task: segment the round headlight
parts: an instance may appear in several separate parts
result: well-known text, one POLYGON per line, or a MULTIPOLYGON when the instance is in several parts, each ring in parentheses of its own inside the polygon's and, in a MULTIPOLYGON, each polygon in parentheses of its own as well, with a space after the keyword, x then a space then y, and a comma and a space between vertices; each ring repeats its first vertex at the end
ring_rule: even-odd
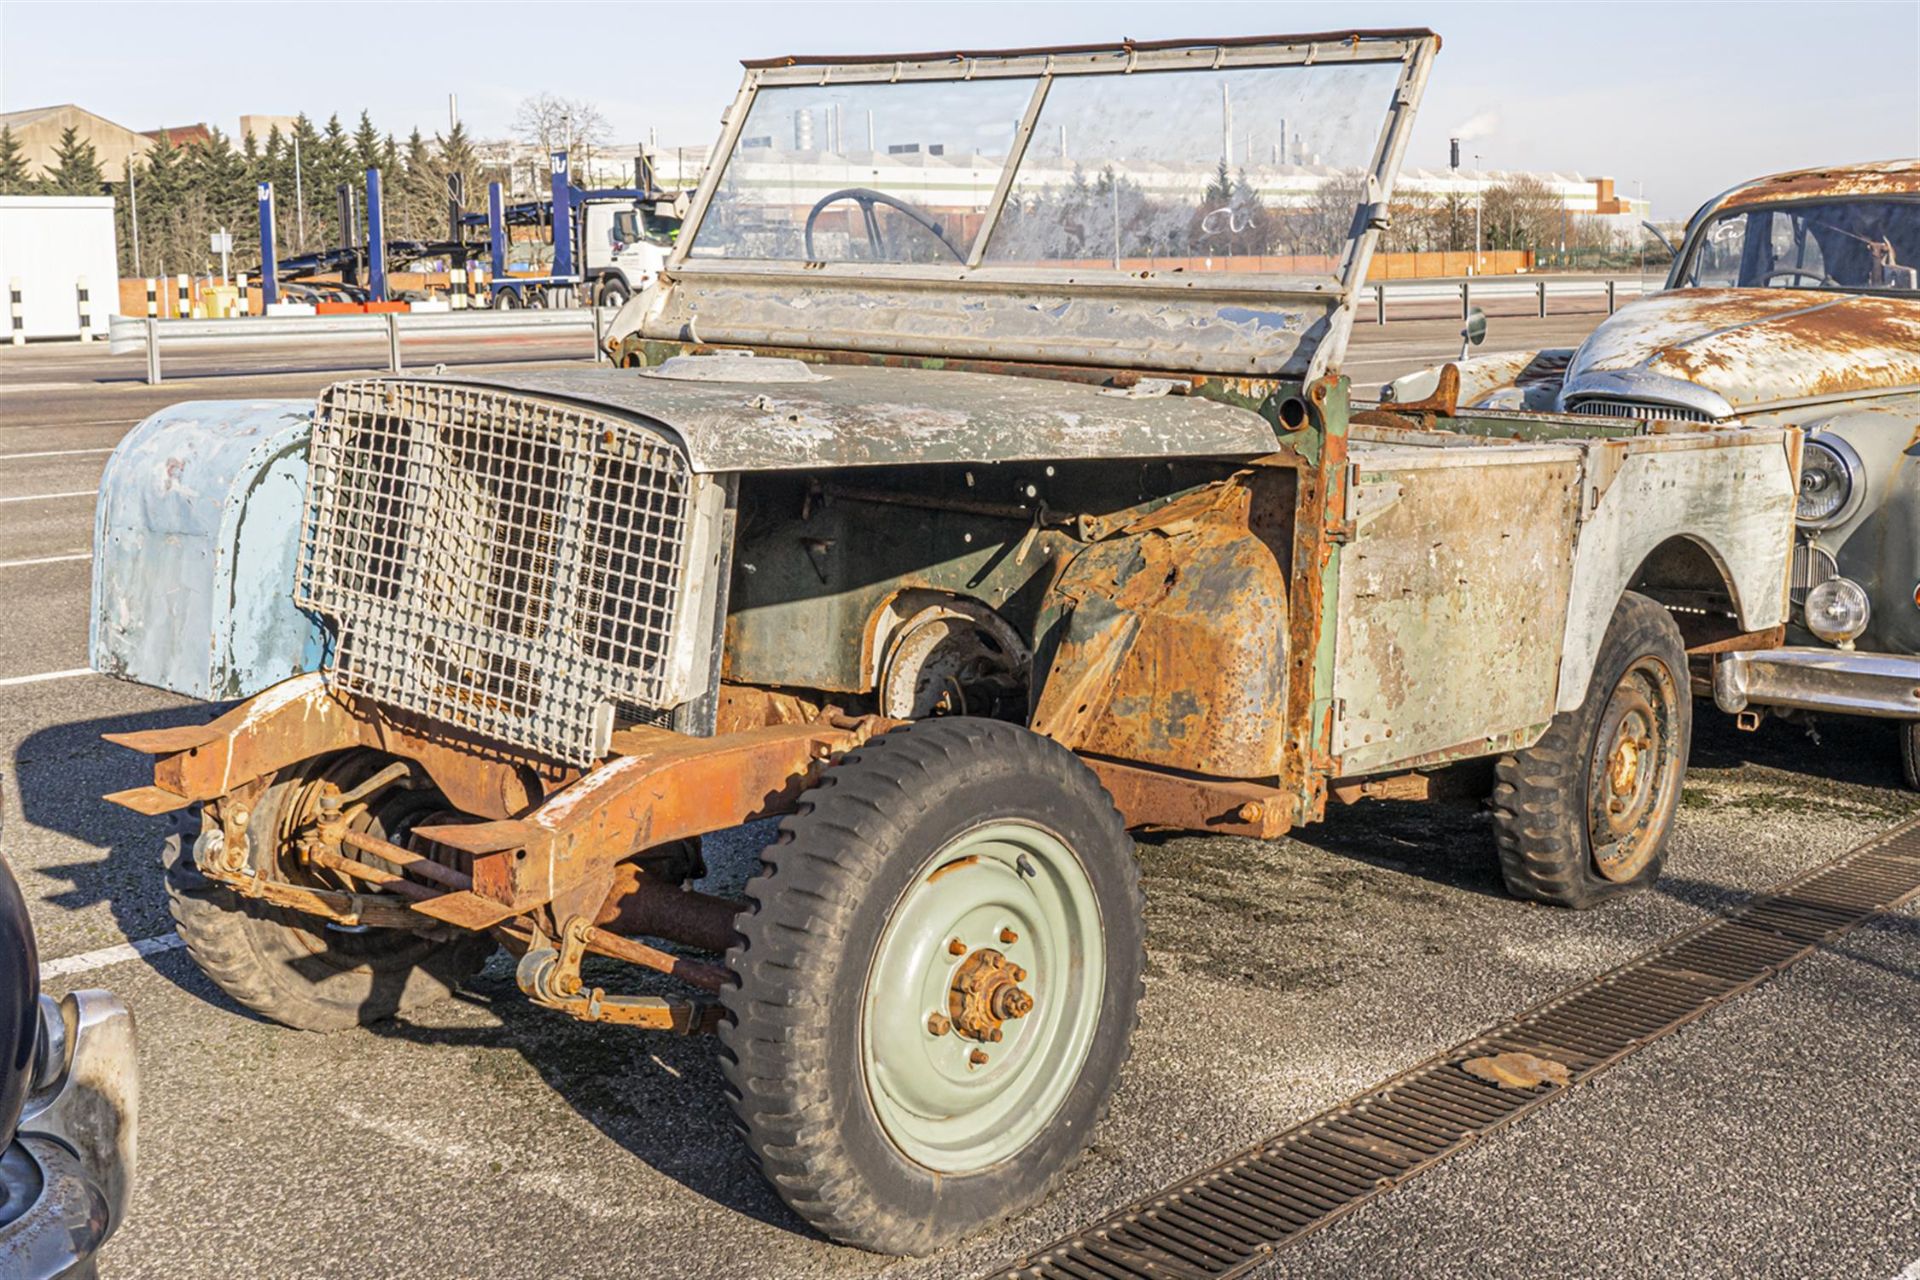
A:
POLYGON ((1803 446, 1801 484, 1796 517, 1801 524, 1815 528, 1826 528, 1840 523, 1852 515, 1862 495, 1862 465, 1857 454, 1845 440, 1834 435, 1807 438, 1803 446))
POLYGON ((1804 608, 1807 629, 1822 641, 1838 645, 1849 644, 1866 629, 1871 615, 1869 599, 1865 590, 1857 583, 1848 578, 1836 576, 1813 588, 1806 596, 1804 608))

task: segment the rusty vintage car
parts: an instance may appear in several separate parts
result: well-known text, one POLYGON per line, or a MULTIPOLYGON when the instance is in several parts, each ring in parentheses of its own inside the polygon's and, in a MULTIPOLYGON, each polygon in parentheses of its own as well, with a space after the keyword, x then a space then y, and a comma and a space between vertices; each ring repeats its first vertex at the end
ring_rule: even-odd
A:
MULTIPOLYGON (((1787 645, 1723 653, 1698 662, 1697 686, 1752 728, 1766 715, 1859 714, 1900 720, 1904 775, 1910 787, 1920 786, 1920 158, 1785 173, 1744 184, 1708 202, 1692 217, 1664 289, 1606 319, 1578 349, 1500 353, 1460 362, 1452 395, 1482 409, 1533 409, 1627 420, 1652 417, 1729 426, 1797 426, 1805 433, 1787 645)), ((1388 399, 1434 395, 1441 371, 1430 369, 1388 385, 1388 399)))
POLYGON ((113 798, 145 813, 198 810, 198 837, 167 854, 174 913, 192 956, 235 1000, 295 1028, 332 1029, 408 1010, 506 947, 529 999, 574 1018, 677 1033, 714 1032, 739 1128, 779 1195, 826 1235, 880 1251, 924 1252, 1031 1202, 1090 1139, 1127 1055, 1144 973, 1135 827, 1274 838, 1341 802, 1422 795, 1456 762, 1494 760, 1495 855, 1517 894, 1576 907, 1649 884, 1660 870, 1689 746, 1688 655, 1777 644, 1784 623, 1800 435, 1653 421, 1530 416, 1352 413, 1339 360, 1438 38, 1395 31, 750 63, 668 268, 615 319, 607 367, 346 380, 309 403, 181 404, 136 429, 110 462, 100 495, 93 663, 104 672, 240 704, 207 723, 117 736, 156 759, 152 784, 113 798), (1221 190, 1222 124, 1287 139, 1286 173, 1340 171, 1353 207, 1319 224, 1245 175, 1221 190), (700 836, 779 817, 742 900, 696 890, 700 836))

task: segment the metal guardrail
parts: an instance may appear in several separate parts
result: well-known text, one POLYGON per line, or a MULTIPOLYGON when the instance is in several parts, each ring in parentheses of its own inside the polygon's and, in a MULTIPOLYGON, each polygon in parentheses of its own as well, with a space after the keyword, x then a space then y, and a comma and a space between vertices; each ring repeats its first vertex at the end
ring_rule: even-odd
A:
POLYGON ((1557 298, 1605 295, 1607 315, 1614 314, 1621 294, 1637 297, 1652 291, 1645 280, 1637 278, 1564 279, 1542 276, 1527 278, 1510 277, 1428 282, 1380 282, 1365 287, 1372 293, 1376 324, 1385 325, 1389 288, 1395 301, 1427 302, 1458 299, 1461 318, 1466 319, 1476 299, 1535 297, 1538 317, 1546 317, 1549 296, 1557 298))
POLYGON ((230 344, 266 342, 308 343, 386 337, 391 371, 402 371, 402 337, 455 337, 468 335, 498 337, 548 337, 577 333, 590 339, 595 360, 606 359, 602 336, 614 309, 598 308, 537 310, 262 317, 219 319, 163 319, 117 316, 110 317, 109 353, 146 352, 148 385, 159 385, 161 381, 161 347, 217 347, 230 344))

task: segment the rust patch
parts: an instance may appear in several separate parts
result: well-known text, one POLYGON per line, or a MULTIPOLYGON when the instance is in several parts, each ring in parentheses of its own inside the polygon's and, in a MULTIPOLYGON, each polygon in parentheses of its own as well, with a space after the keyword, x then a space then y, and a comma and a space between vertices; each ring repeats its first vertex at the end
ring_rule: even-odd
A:
POLYGON ((1839 197, 1909 195, 1920 194, 1920 161, 1905 160, 1846 166, 1832 166, 1781 173, 1757 180, 1730 193, 1721 203, 1720 208, 1732 208, 1790 200, 1839 197))

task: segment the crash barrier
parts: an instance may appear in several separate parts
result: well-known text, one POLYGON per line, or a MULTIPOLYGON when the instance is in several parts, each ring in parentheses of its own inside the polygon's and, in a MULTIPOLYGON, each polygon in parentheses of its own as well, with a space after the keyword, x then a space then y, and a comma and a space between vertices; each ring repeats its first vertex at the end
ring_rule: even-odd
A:
POLYGON ((393 373, 403 370, 401 342, 402 337, 552 337, 576 334, 591 341, 595 361, 606 359, 603 336, 616 308, 495 311, 469 310, 420 314, 398 313, 277 317, 203 320, 116 316, 109 318, 109 353, 145 352, 149 385, 161 384, 161 347, 205 349, 265 342, 307 345, 385 336, 388 346, 388 364, 393 373))
POLYGON ((1499 298, 1533 297, 1539 317, 1547 317, 1549 296, 1556 298, 1587 297, 1604 298, 1606 315, 1614 314, 1623 295, 1631 299, 1651 290, 1644 280, 1636 278, 1553 279, 1540 277, 1530 280, 1513 279, 1410 282, 1393 284, 1377 283, 1368 286, 1372 292, 1376 325, 1386 325, 1389 292, 1395 302, 1458 300, 1459 317, 1466 319, 1476 303, 1499 298))

